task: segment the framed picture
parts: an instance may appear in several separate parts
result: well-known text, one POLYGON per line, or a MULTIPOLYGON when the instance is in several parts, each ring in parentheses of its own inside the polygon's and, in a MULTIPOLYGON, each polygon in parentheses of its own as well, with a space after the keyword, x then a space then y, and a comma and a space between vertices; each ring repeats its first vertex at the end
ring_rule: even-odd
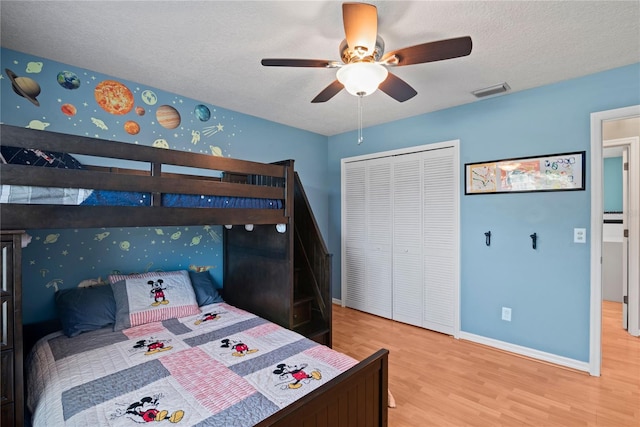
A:
POLYGON ((585 190, 585 151, 565 153, 531 157, 516 158, 476 163, 465 163, 465 194, 486 194, 516 192, 571 191, 585 190))

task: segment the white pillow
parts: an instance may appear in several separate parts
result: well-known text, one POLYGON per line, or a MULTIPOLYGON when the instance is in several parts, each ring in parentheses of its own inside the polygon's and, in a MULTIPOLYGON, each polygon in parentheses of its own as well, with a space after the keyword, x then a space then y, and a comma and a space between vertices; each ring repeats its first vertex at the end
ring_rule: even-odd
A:
POLYGON ((110 275, 109 279, 116 303, 116 316, 114 331, 148 323, 188 316, 200 313, 195 294, 187 270, 182 271, 149 273, 128 275, 110 275))

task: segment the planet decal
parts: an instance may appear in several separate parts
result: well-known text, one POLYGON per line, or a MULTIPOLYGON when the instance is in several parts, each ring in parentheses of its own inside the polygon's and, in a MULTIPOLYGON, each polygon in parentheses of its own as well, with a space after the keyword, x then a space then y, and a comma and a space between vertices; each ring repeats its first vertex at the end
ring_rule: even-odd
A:
POLYGON ((17 76, 14 72, 7 68, 6 67, 5 71, 11 82, 12 88, 16 94, 27 99, 35 105, 40 106, 39 102, 36 98, 41 93, 41 89, 38 83, 34 80, 28 77, 21 77, 17 76))
POLYGON ((63 104, 61 107, 61 109, 62 113, 68 116, 74 116, 77 112, 77 110, 75 106, 71 104, 63 104))
POLYGON ((124 251, 129 251, 130 247, 130 242, 128 241, 123 241, 119 243, 119 245, 120 249, 124 251))
POLYGON ((220 147, 216 146, 210 146, 211 152, 213 156, 222 157, 222 151, 220 147))
POLYGON ((39 121, 41 120, 31 120, 29 124, 26 128, 34 129, 39 130, 43 130, 50 125, 50 123, 39 121))
POLYGON ((97 102, 100 107, 109 113, 116 115, 123 115, 130 112, 134 105, 134 98, 132 92, 123 84, 117 81, 111 80, 104 80, 97 85, 94 91, 94 95, 97 102))
POLYGON ((137 107, 136 107, 135 111, 138 116, 144 116, 146 112, 144 108, 139 106, 137 107))
POLYGON ((160 125, 168 129, 174 129, 180 125, 181 119, 180 115, 176 109, 168 105, 161 105, 156 111, 156 117, 160 125))
POLYGON ((200 121, 205 122, 209 120, 211 116, 211 113, 208 107, 204 105, 200 104, 196 106, 194 111, 196 116, 200 121))
POLYGON ((28 63, 26 69, 24 70, 28 73, 39 73, 42 71, 43 63, 41 62, 33 62, 33 61, 28 63))
POLYGON ((62 71, 57 74, 57 80, 58 84, 64 88, 70 90, 79 89, 81 82, 78 76, 74 73, 70 71, 62 71))
POLYGON ((169 149, 169 145, 167 141, 164 139, 158 139, 154 141, 152 145, 153 147, 160 148, 169 149))
POLYGON ((48 234, 45 239, 44 244, 52 244, 56 242, 57 242, 58 239, 60 235, 59 233, 55 234, 48 234))
POLYGON ((128 134, 135 135, 139 133, 140 131, 140 127, 138 123, 134 121, 126 121, 124 125, 124 129, 128 134))
POLYGON ((145 104, 150 105, 155 105, 157 102, 157 98, 156 94, 152 91, 150 90, 144 90, 141 94, 141 98, 145 104))
POLYGON ((170 236, 171 240, 177 240, 181 237, 181 233, 182 232, 178 231, 174 233, 170 236))

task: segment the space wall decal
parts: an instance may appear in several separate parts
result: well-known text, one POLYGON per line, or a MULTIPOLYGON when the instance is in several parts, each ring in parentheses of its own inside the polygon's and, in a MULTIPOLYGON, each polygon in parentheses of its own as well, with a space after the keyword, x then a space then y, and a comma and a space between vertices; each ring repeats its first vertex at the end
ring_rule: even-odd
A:
MULTIPOLYGON (((6 65, 0 68, 0 121, 5 124, 114 141, 199 153, 205 155, 231 157, 231 143, 241 131, 236 125, 236 113, 149 86, 0 47, 1 62, 6 65)), ((130 228, 43 230, 26 230, 34 239, 23 251, 23 289, 32 296, 23 303, 24 320, 29 323, 55 318, 54 292, 58 289, 70 288, 87 279, 104 278, 115 269, 127 272, 175 269, 207 269, 218 283, 222 283, 222 257, 221 226, 198 227, 130 228)))
POLYGON ((134 107, 134 98, 132 93, 126 85, 114 80, 106 80, 99 83, 94 90, 94 94, 96 101, 101 108, 107 112, 116 115, 123 115, 128 113, 134 107))

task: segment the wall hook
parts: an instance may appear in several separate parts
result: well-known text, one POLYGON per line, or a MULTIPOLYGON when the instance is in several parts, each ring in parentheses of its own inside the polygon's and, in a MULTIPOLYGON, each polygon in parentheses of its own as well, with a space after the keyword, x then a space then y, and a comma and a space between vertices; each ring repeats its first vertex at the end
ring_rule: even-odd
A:
POLYGON ((534 233, 530 235, 530 237, 532 240, 532 248, 535 250, 537 246, 537 233, 534 232, 534 233))
POLYGON ((486 242, 485 240, 486 246, 490 246, 491 242, 491 231, 487 231, 489 232, 485 232, 484 234, 486 238, 486 242))

